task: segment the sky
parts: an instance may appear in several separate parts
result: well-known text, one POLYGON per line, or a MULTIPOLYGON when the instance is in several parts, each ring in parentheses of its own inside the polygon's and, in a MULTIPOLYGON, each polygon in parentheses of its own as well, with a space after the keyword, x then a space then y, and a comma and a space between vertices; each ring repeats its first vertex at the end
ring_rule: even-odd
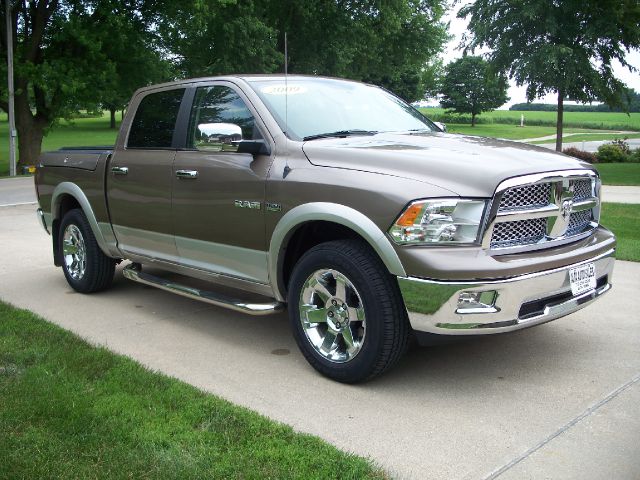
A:
MULTIPOLYGON (((450 22, 450 27, 449 32, 453 37, 446 47, 443 57, 444 65, 462 56, 462 50, 458 48, 463 34, 467 29, 467 20, 456 18, 456 14, 462 5, 458 4, 448 13, 444 19, 445 22, 450 22)), ((618 62, 614 62, 614 71, 617 77, 627 84, 627 86, 640 92, 640 72, 631 73, 627 68, 621 66, 618 62)), ((517 87, 514 81, 510 81, 510 86, 508 92, 510 99, 502 108, 506 108, 515 103, 522 103, 526 102, 526 86, 517 87)), ((627 62, 640 70, 640 51, 635 50, 629 53, 627 57, 627 62)), ((557 99, 554 93, 535 100, 536 103, 556 103, 557 99)))

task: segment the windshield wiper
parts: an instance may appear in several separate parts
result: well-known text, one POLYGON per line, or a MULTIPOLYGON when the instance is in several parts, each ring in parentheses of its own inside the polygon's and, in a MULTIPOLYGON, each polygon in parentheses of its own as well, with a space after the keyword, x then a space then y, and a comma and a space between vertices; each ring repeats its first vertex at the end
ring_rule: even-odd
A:
POLYGON ((332 132, 317 134, 304 137, 303 140, 306 141, 317 139, 326 138, 345 137, 353 135, 374 135, 379 132, 374 131, 370 131, 357 129, 353 129, 349 130, 343 130, 332 132))

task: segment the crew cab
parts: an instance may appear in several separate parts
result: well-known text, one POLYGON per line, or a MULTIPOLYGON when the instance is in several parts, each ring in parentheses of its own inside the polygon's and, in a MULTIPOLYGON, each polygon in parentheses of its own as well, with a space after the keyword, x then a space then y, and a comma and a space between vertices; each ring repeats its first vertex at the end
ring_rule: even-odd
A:
POLYGON ((53 260, 77 292, 94 293, 110 286, 118 263, 123 262, 122 274, 128 279, 219 306, 256 315, 270 314, 287 308, 294 337, 306 360, 321 373, 342 382, 361 382, 384 372, 403 355, 411 337, 426 345, 444 339, 509 332, 554 320, 587 306, 611 288, 616 238, 600 224, 600 182, 597 172, 587 163, 536 146, 479 137, 446 133, 412 107, 382 88, 345 80, 308 76, 258 75, 193 79, 142 88, 133 95, 114 147, 67 148, 42 154, 35 176, 40 221, 52 238, 53 260))

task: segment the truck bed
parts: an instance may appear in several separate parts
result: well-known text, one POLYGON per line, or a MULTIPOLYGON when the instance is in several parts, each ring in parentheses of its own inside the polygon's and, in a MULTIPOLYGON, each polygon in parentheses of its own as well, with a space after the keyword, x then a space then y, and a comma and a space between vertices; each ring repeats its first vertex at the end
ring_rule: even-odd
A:
POLYGON ((113 153, 114 146, 80 146, 78 147, 63 147, 56 151, 46 152, 41 155, 41 165, 48 167, 68 167, 94 171, 100 159, 113 153))

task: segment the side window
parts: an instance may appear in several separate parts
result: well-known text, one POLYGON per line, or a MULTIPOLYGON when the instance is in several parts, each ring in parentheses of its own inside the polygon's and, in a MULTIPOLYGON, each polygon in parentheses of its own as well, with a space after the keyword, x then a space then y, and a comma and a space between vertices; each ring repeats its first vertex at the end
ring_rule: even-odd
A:
POLYGON ((185 89, 183 88, 148 94, 142 99, 135 114, 128 137, 127 147, 148 149, 161 148, 171 148, 172 140, 178 113, 185 89))
POLYGON ((238 146, 233 143, 242 140, 256 140, 262 138, 253 116, 244 102, 233 89, 225 86, 197 87, 190 119, 187 142, 187 148, 195 148, 199 150, 222 151, 236 151, 238 146))

